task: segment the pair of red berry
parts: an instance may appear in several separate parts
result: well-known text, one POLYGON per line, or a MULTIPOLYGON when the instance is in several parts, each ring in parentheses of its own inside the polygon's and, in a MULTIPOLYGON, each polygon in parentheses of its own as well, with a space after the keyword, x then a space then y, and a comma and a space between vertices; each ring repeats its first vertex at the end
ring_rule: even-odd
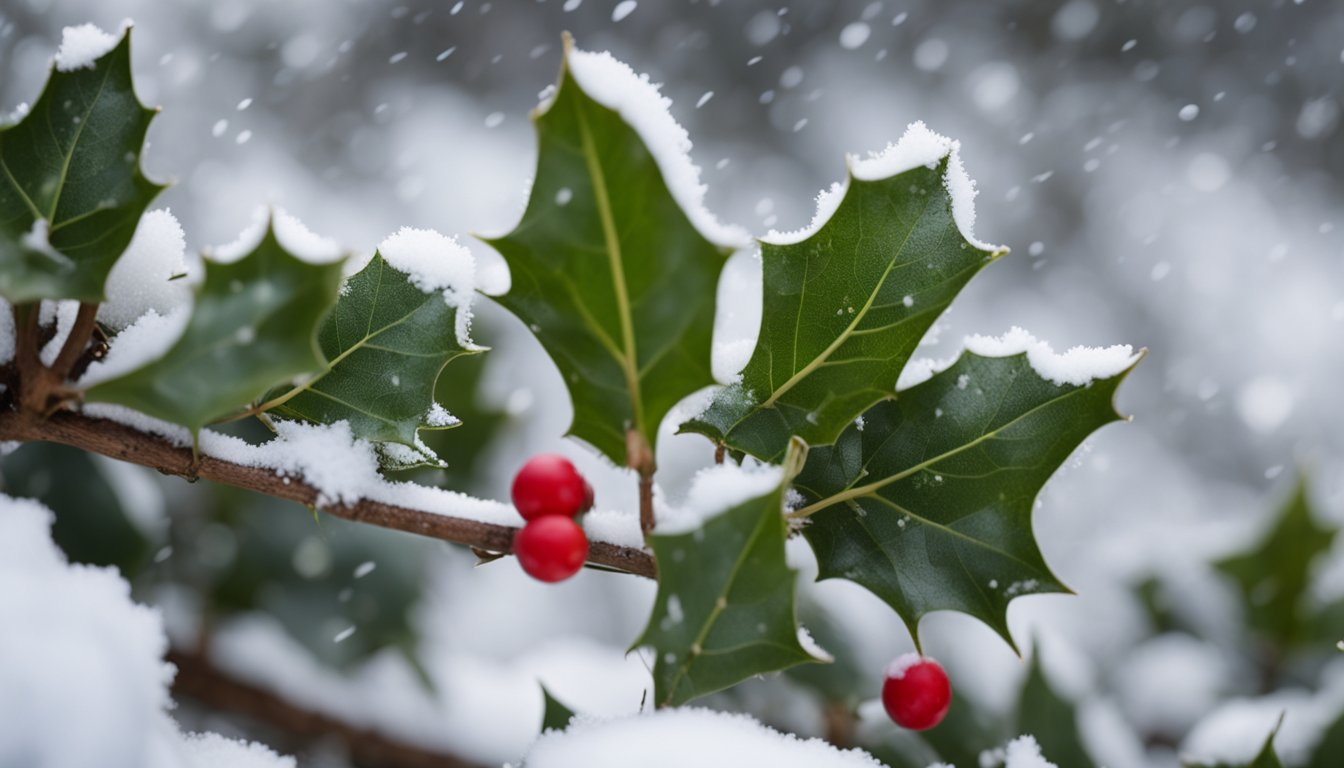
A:
POLYGON ((947 676, 939 662, 910 652, 899 657, 888 666, 882 691, 883 704, 890 718, 899 726, 913 730, 926 730, 935 726, 942 721, 948 710, 951 702, 951 687, 947 676))
POLYGON ((587 558, 589 546, 586 536, 575 518, 591 509, 593 505, 593 489, 567 458, 553 454, 542 454, 532 458, 519 470, 512 484, 512 501, 527 524, 514 535, 513 550, 525 572, 541 581, 556 582, 569 578, 580 570, 587 558))

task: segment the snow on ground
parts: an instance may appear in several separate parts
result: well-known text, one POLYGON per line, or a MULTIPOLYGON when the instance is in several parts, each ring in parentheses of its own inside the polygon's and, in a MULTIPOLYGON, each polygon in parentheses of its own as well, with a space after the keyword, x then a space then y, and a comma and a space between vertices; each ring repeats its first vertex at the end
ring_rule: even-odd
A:
POLYGON ((651 714, 609 720, 581 718, 563 732, 553 731, 542 735, 528 753, 526 768, 624 768, 633 764, 648 768, 681 768, 692 765, 702 768, 877 768, 882 764, 861 750, 840 750, 818 738, 805 740, 767 728, 749 716, 690 707, 660 710, 651 714))
POLYGON ((168 645, 158 610, 131 602, 129 585, 112 569, 69 564, 51 539, 52 512, 37 502, 0 495, 0 617, 0 660, 0 756, 0 765, 27 765, 60 768, 295 768, 293 759, 278 757, 268 749, 212 736, 184 736, 166 713, 173 706, 167 689, 175 670, 162 659, 168 645))
POLYGON ((322 666, 272 618, 253 614, 223 624, 212 638, 210 653, 215 664, 240 679, 276 692, 297 705, 423 748, 489 764, 519 759, 539 732, 543 713, 541 684, 575 710, 606 716, 625 716, 637 711, 649 684, 644 661, 637 655, 626 656, 620 649, 559 637, 504 661, 463 650, 431 654, 425 660, 425 671, 434 687, 426 689, 401 653, 388 648, 360 666, 353 674, 345 675, 322 666))

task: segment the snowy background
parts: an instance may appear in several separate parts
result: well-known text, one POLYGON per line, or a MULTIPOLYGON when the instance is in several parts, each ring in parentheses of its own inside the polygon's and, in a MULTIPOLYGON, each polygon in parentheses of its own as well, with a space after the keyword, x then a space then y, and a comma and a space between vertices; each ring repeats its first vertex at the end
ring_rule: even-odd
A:
MULTIPOLYGON (((980 190, 976 235, 1014 250, 973 282, 935 330, 925 354, 946 358, 964 335, 1026 327, 1061 350, 1076 344, 1148 346, 1149 356, 1121 391, 1120 408, 1136 420, 1102 430, 1047 488, 1036 521, 1044 552, 1077 597, 1035 597, 1015 603, 1011 625, 1024 647, 1037 637, 1054 649, 1052 675, 1083 707, 1089 744, 1113 766, 1172 765, 1180 744, 1143 744, 1131 724, 1154 718, 1183 734, 1225 697, 1249 691, 1236 672, 1245 662, 1213 642, 1148 639, 1128 586, 1155 570, 1182 581, 1212 627, 1233 624, 1228 593, 1188 573, 1190 564, 1236 550, 1262 525, 1300 466, 1311 471, 1317 503, 1338 521, 1344 512, 1344 405, 1336 386, 1344 365, 1344 133, 1344 7, 1324 0, 1249 2, 1071 0, 1067 2, 623 2, 588 0, 423 2, 6 0, 0 8, 0 109, 37 96, 63 26, 91 21, 107 29, 134 18, 134 67, 143 101, 164 107, 149 132, 148 174, 177 182, 155 202, 181 220, 189 250, 234 239, 259 203, 281 204, 317 232, 364 252, 404 224, 458 234, 484 267, 499 272, 499 258, 468 234, 505 232, 519 217, 536 153, 527 114, 557 72, 561 29, 588 50, 608 50, 661 83, 694 141, 712 211, 758 235, 808 222, 815 192, 843 176, 843 153, 881 149, 916 119, 955 139, 980 190), (1160 680, 1183 668, 1186 695, 1158 717, 1141 680, 1160 680)), ((623 655, 647 614, 652 585, 592 573, 543 589, 507 561, 477 570, 468 551, 424 546, 424 596, 413 611, 431 697, 399 657, 382 656, 352 680, 322 669, 263 613, 225 623, 214 639, 221 664, 362 722, 386 722, 405 739, 487 763, 517 759, 537 732, 536 677, 580 711, 607 716, 637 711, 648 676, 639 657, 623 655)), ((475 338, 488 346, 479 400, 509 415, 482 453, 470 491, 502 499, 510 476, 533 451, 563 449, 596 481, 601 507, 634 509, 634 483, 560 437, 570 417, 558 374, 518 322, 482 305, 475 338)), ((937 615, 926 622, 926 650, 946 661, 960 693, 989 708, 1008 706, 1024 667, 988 629, 963 616, 937 615)), ((873 673, 911 643, 895 616, 860 588, 830 582, 808 590, 830 607, 873 673)), ((782 678, 749 684, 729 705, 803 735, 820 735, 820 717, 782 678)), ((100 464, 162 544, 165 515, 198 497, 199 490, 100 464)), ((674 500, 711 454, 700 438, 664 436, 660 449, 662 492, 674 500)), ((724 293, 738 311, 720 316, 720 342, 752 335, 753 269, 744 253, 725 271, 724 293)), ((189 640, 195 603, 189 589, 151 587, 134 596, 164 607, 170 638, 189 640)), ((266 739, 267 730, 188 708, 176 714, 184 725, 266 739)), ((343 765, 339 748, 279 743, 313 765, 343 765)), ((332 638, 358 622, 337 609, 312 621, 332 638)), ((294 569, 325 579, 320 539, 294 569)), ((233 532, 205 525, 220 558, 230 556, 233 532)), ((1344 569, 1322 582, 1344 593, 1344 569)))

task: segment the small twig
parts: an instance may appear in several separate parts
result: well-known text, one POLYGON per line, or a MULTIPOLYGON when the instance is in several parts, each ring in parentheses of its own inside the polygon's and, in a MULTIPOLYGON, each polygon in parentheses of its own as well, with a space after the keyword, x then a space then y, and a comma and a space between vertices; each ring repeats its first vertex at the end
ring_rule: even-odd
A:
POLYGON ((33 411, 40 411, 45 403, 45 395, 42 377, 43 369, 39 356, 40 330, 39 318, 40 312, 40 303, 33 303, 15 307, 16 349, 14 364, 18 381, 18 397, 16 398, 20 408, 33 411))
POLYGON ((99 305, 95 303, 84 302, 80 304, 70 333, 50 368, 52 378, 58 385, 63 384, 77 361, 86 349, 96 326, 96 317, 99 305))
POLYGON ((717 465, 722 465, 724 461, 726 450, 725 445, 721 442, 716 443, 714 455, 714 463, 717 465))
POLYGON ((172 689, 176 696, 195 700, 213 709, 236 714, 267 724, 302 742, 307 742, 335 738, 344 745, 355 762, 361 765, 393 768, 475 768, 475 764, 453 755, 436 752, 390 737, 370 728, 345 722, 329 715, 304 708, 285 700, 282 696, 234 677, 212 664, 204 653, 172 650, 166 659, 178 668, 172 689))
MULTIPOLYGON (((30 414, 11 411, 0 414, 0 441, 45 442, 59 443, 182 477, 197 477, 313 506, 318 504, 319 490, 299 479, 278 477, 274 470, 239 465, 206 455, 194 458, 190 448, 182 448, 160 438, 118 423, 64 410, 43 421, 30 414)), ((439 514, 365 499, 354 503, 321 506, 326 513, 349 520, 412 533, 496 552, 510 552, 516 528, 439 514)), ((657 570, 652 555, 644 550, 594 540, 590 545, 589 562, 653 579, 657 570)))

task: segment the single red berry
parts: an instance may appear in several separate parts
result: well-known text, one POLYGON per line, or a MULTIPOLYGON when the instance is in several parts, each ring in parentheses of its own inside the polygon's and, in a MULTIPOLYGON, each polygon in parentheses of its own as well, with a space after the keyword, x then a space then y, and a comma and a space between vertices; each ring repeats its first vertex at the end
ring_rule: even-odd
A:
POLYGON ((935 726, 945 717, 951 702, 951 690, 948 678, 942 667, 933 659, 910 653, 899 657, 888 666, 882 692, 882 700, 889 717, 899 726, 913 730, 926 730, 935 726))
POLYGON ((593 509, 595 502, 594 492, 592 486, 586 480, 584 486, 585 494, 581 512, 586 513, 593 509))
POLYGON ((548 515, 562 515, 572 517, 582 511, 587 495, 587 483, 568 459, 557 454, 541 454, 532 458, 519 470, 512 484, 512 498, 515 506, 523 518, 530 521, 548 515))
POLYGON ((558 515, 547 515, 530 521, 514 535, 513 549, 524 571, 536 579, 547 582, 556 582, 569 578, 581 569, 587 557, 589 545, 582 528, 569 517, 558 515))

